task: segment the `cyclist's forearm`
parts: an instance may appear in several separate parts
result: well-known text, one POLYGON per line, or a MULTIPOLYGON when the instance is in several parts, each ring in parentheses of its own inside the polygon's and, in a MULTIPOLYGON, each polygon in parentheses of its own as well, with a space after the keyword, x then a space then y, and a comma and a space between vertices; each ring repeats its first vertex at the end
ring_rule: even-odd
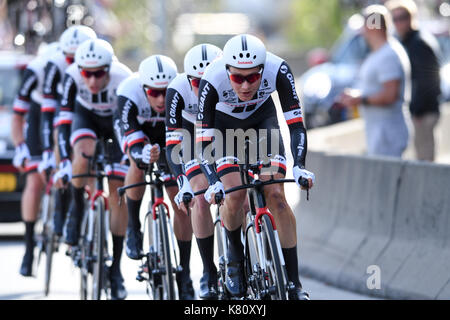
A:
POLYGON ((213 185, 220 180, 216 173, 214 165, 212 165, 207 163, 203 163, 199 165, 202 171, 206 177, 208 181, 209 185, 213 185))
POLYGON ((14 144, 16 146, 23 142, 24 142, 23 128, 24 126, 25 120, 23 115, 18 114, 14 113, 12 118, 11 133, 11 137, 14 144))
POLYGON ((61 158, 61 160, 68 159, 70 158, 70 137, 71 125, 67 124, 61 124, 58 128, 58 145, 61 158))
POLYGON ((178 154, 174 154, 174 150, 175 146, 179 146, 179 142, 178 144, 167 144, 166 147, 166 158, 172 172, 175 177, 177 177, 184 174, 183 166, 181 162, 181 159, 178 154))
POLYGON ((291 149, 294 161, 294 166, 299 166, 300 168, 304 168, 306 159, 307 149, 307 135, 306 130, 303 125, 299 126, 295 126, 294 128, 290 128, 291 138, 291 149))
POLYGON ((43 149, 46 150, 52 150, 53 148, 53 127, 54 113, 52 112, 42 112, 42 131, 41 129, 43 136, 43 149))

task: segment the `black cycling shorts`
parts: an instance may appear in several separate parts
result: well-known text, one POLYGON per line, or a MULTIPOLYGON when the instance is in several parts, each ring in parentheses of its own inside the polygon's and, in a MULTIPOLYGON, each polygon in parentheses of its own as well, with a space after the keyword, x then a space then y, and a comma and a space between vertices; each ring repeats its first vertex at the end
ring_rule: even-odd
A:
POLYGON ((72 148, 79 141, 85 139, 94 139, 92 140, 102 139, 106 142, 109 138, 113 140, 112 148, 108 151, 106 155, 108 159, 114 165, 110 166, 106 166, 105 170, 107 175, 112 175, 112 176, 125 178, 126 174, 128 170, 128 166, 120 164, 122 160, 123 156, 122 152, 113 128, 113 116, 104 117, 100 116, 76 103, 71 130, 70 144, 72 148))

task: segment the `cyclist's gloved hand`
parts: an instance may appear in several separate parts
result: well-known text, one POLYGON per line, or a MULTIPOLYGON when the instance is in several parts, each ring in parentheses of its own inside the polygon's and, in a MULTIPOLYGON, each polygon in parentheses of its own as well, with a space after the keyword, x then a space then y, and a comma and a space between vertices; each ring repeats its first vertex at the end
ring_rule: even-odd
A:
POLYGON ((64 159, 59 165, 59 171, 56 173, 54 177, 54 181, 56 181, 59 179, 63 179, 63 182, 67 182, 71 181, 72 177, 72 168, 71 161, 68 159, 64 159), (65 181, 64 177, 67 177, 67 180, 65 181))
POLYGON ((193 199, 194 201, 194 193, 188 180, 186 176, 185 175, 181 175, 177 178, 177 182, 179 190, 179 191, 175 197, 175 201, 178 206, 181 210, 185 211, 186 208, 183 205, 183 197, 186 195, 190 196, 191 200, 191 204, 193 199))
POLYGON ((298 186, 303 189, 304 188, 306 188, 300 184, 300 178, 307 179, 305 180, 310 180, 311 178, 311 181, 309 181, 309 188, 311 188, 315 182, 315 174, 305 169, 301 169, 298 165, 293 168, 293 172, 294 178, 298 186))
POLYGON ((146 144, 142 150, 142 162, 146 164, 148 164, 156 162, 159 158, 160 152, 160 148, 158 144, 150 145, 152 144, 146 144))
POLYGON ((41 162, 39 163, 38 170, 39 172, 43 172, 49 169, 53 169, 56 167, 56 163, 53 151, 51 150, 47 150, 43 152, 43 153, 41 162))
POLYGON ((18 168, 23 167, 24 167, 25 163, 25 160, 30 160, 31 158, 30 152, 28 147, 25 142, 21 142, 15 149, 15 153, 13 159, 13 165, 18 168))
POLYGON ((222 192, 222 200, 226 199, 225 198, 225 192, 224 187, 221 181, 217 181, 214 185, 210 185, 204 195, 205 198, 208 203, 211 203, 212 198, 212 194, 216 194, 215 195, 221 192, 222 192))

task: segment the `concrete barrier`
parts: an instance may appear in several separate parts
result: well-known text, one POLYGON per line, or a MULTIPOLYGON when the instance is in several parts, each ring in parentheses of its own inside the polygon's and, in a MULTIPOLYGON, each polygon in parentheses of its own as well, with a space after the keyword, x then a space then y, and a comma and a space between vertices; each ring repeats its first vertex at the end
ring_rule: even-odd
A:
POLYGON ((309 152, 307 161, 309 169, 316 173, 316 184, 311 193, 311 201, 306 202, 303 195, 295 210, 299 239, 300 274, 314 277, 340 287, 370 295, 399 299, 450 299, 450 201, 450 166, 377 158, 370 158, 355 156, 331 155, 315 152, 309 152), (380 289, 369 289, 367 285, 369 266, 376 266, 380 271, 380 289))

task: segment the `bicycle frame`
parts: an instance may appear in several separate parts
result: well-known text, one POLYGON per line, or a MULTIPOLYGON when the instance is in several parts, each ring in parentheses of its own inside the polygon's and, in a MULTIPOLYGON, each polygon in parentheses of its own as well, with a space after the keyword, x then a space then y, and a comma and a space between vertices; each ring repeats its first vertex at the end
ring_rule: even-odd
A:
MULTIPOLYGON (((102 140, 97 140, 94 156, 82 155, 89 160, 88 173, 74 176, 73 179, 80 178, 96 178, 96 192, 92 195, 88 188, 84 188, 88 195, 89 207, 82 219, 82 232, 87 229, 87 234, 81 234, 80 242, 85 236, 86 244, 80 244, 83 246, 87 246, 85 256, 81 256, 80 250, 75 251, 75 257, 79 256, 86 261, 80 261, 80 268, 88 268, 82 272, 82 282, 86 280, 87 273, 90 273, 91 264, 96 262, 101 264, 98 268, 98 272, 97 276, 101 279, 93 282, 93 299, 101 299, 101 291, 104 290, 108 298, 109 282, 103 283, 105 278, 103 274, 105 270, 101 271, 106 266, 106 262, 113 260, 108 249, 108 238, 110 227, 110 209, 107 196, 104 191, 104 178, 107 177, 104 171, 104 166, 106 162, 106 158, 103 151, 104 149, 102 140), (100 235, 102 244, 99 249, 103 254, 99 252, 93 252, 95 247, 94 238, 95 234, 96 222, 101 224, 100 235), (99 213, 103 217, 98 217, 99 213), (95 286, 100 284, 100 288, 95 286), (94 256, 101 254, 103 256, 94 256), (95 173, 91 174, 91 170, 95 173), (103 205, 104 207, 97 207, 103 205)), ((87 287, 82 284, 82 289, 87 287)), ((82 293, 82 298, 84 297, 84 293, 82 293)), ((96 274, 93 272, 94 278, 96 274)))
MULTIPOLYGON (((177 273, 181 271, 181 265, 179 267, 176 249, 176 242, 171 220, 169 207, 164 200, 164 190, 163 192, 164 182, 161 180, 159 171, 153 171, 153 165, 151 165, 146 172, 145 176, 149 177, 149 181, 129 185, 118 189, 119 197, 122 197, 126 189, 142 186, 146 186, 150 193, 150 201, 148 210, 144 220, 144 234, 146 225, 147 226, 149 217, 151 220, 151 236, 152 242, 148 252, 144 257, 148 261, 143 261, 138 273, 137 280, 142 281, 147 280, 150 287, 154 286, 152 276, 159 275, 167 275, 169 272, 158 267, 150 271, 152 259, 158 260, 160 256, 165 254, 160 251, 163 234, 161 233, 164 227, 159 224, 165 223, 168 231, 168 238, 169 252, 171 248, 172 254, 169 253, 170 266, 174 262, 175 266, 172 271, 169 270, 170 273, 177 273), (162 206, 166 212, 166 217, 159 216, 164 212, 159 212, 162 206), (143 276, 144 272, 148 272, 148 279, 143 276)), ((170 295, 171 293, 165 292, 170 295)))

